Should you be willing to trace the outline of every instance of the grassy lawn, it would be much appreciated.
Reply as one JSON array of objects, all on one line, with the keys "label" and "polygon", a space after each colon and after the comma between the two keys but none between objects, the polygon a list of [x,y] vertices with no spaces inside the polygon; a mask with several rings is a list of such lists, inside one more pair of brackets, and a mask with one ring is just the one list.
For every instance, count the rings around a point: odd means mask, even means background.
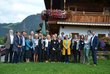
[{"label": "grassy lawn", "polygon": [[110,60],[100,60],[99,62],[98,60],[98,64],[97,66],[89,65],[82,64],[76,63],[67,63],[69,64],[65,63],[35,63],[29,62],[31,63],[26,63],[12,64],[0,63],[0,74],[110,74]]}]

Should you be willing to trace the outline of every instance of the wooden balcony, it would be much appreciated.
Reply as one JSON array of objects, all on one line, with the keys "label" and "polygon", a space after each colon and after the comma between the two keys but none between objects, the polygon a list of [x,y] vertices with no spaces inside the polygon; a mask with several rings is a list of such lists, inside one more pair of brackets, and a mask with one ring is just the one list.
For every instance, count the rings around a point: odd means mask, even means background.
[{"label": "wooden balcony", "polygon": [[[110,12],[89,12],[79,11],[81,12],[77,11],[69,11],[55,10],[46,10],[42,13],[43,15],[42,16],[44,20],[46,19],[45,15],[46,13],[46,17],[48,14],[48,21],[60,21],[75,22],[83,22],[98,23],[110,23]],[[62,14],[65,12],[67,14]]]},{"label": "wooden balcony", "polygon": [[68,18],[64,21],[77,22],[88,22],[101,23],[110,23],[110,13],[108,14],[107,14],[100,12],[76,12],[70,11],[72,12],[68,12]]}]

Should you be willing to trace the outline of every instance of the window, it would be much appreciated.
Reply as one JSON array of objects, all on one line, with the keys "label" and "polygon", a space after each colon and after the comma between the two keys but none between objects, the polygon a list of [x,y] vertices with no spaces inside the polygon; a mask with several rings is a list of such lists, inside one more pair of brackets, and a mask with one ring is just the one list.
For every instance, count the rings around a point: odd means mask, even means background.
[{"label": "window", "polygon": [[73,38],[75,35],[79,36],[79,33],[71,33],[72,35]]},{"label": "window", "polygon": [[98,38],[101,38],[107,36],[104,34],[98,34]]}]

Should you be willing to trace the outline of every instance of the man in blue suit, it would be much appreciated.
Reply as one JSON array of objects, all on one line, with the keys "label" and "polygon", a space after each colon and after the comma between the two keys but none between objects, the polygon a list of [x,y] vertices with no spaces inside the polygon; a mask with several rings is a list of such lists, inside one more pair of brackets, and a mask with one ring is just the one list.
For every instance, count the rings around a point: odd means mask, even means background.
[{"label": "man in blue suit", "polygon": [[21,57],[22,47],[22,38],[20,34],[20,32],[16,32],[16,35],[14,37],[13,50],[14,54],[13,59],[13,63],[17,63],[21,61]]},{"label": "man in blue suit", "polygon": [[94,66],[98,65],[97,64],[97,55],[96,54],[98,46],[98,38],[95,34],[97,33],[93,32],[92,31],[91,43],[91,47],[92,55]]}]

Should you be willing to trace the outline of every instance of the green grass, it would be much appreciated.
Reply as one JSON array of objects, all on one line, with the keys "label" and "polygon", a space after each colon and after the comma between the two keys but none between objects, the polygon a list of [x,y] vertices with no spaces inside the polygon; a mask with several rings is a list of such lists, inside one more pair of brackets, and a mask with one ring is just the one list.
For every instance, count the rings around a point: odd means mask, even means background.
[{"label": "green grass", "polygon": [[110,60],[100,60],[99,62],[98,60],[98,65],[96,66],[83,64],[75,63],[67,63],[69,64],[65,63],[35,63],[29,62],[31,63],[26,63],[12,64],[0,63],[0,74],[110,74]]}]

